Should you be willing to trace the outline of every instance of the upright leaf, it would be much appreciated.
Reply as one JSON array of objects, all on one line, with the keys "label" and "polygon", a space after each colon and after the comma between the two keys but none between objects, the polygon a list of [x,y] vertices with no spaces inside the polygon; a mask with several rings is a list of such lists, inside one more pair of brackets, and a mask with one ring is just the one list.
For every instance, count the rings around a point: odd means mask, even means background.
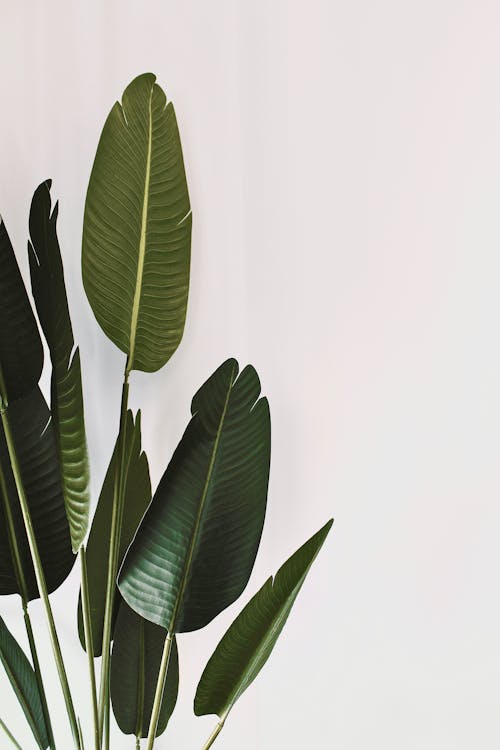
[{"label": "upright leaf", "polygon": [[106,334],[128,357],[127,370],[155,371],[164,365],[176,349],[182,337],[186,313],[189,279],[191,228],[191,213],[180,140],[173,104],[168,103],[153,74],[146,73],[133,80],[124,92],[122,103],[115,103],[104,125],[90,178],[85,207],[82,256],[83,282],[94,315]]},{"label": "upright leaf", "polygon": [[[51,593],[64,581],[71,571],[75,559],[72,553],[68,522],[65,511],[60,475],[60,469],[49,409],[38,386],[32,393],[9,404],[9,417],[25,490],[48,589]],[[1,498],[10,504],[24,573],[27,584],[29,599],[35,599],[39,596],[29,548],[3,430],[0,425],[0,458],[1,474],[5,482],[0,483]],[[0,502],[0,594],[20,593],[9,545],[9,537],[2,502]]]},{"label": "upright leaf", "polygon": [[[122,599],[118,613],[114,633],[114,641],[111,664],[111,696],[114,714],[121,731],[126,734],[133,734],[137,737],[147,737],[162,656],[163,648],[167,633],[164,629],[146,620],[129,608]],[[174,638],[172,646],[156,737],[164,732],[175,707],[178,691],[179,672],[177,646]]]},{"label": "upright leaf", "polygon": [[52,365],[51,394],[51,408],[60,460],[65,503],[70,528],[73,551],[77,552],[87,533],[90,501],[89,484],[89,473],[85,429],[79,349],[74,350],[74,340],[67,299],[62,262],[56,228],[58,212],[58,203],[51,213],[50,179],[38,186],[34,194],[31,206],[29,224],[31,241],[28,245],[32,287],[39,318],[49,347]]},{"label": "upright leaf", "polygon": [[25,715],[39,748],[45,750],[49,744],[49,740],[43,712],[42,705],[35,673],[24,652],[8,629],[2,618],[0,616],[0,658],[12,686]]},{"label": "upright leaf", "polygon": [[197,689],[194,707],[196,715],[216,714],[224,721],[233,705],[254,680],[268,659],[283,628],[308,572],[328,534],[332,524],[331,520],[303,545],[279,570],[274,580],[270,578],[246,606],[227,631],[206,666]]},{"label": "upright leaf", "polygon": [[[68,576],[75,560],[71,548],[71,542],[62,493],[58,456],[49,409],[41,392],[38,387],[28,395],[9,404],[9,417],[32,521],[49,592],[55,591]],[[29,548],[3,430],[0,425],[0,465],[5,482],[0,485],[3,500],[0,504],[0,594],[20,593],[9,545],[9,537],[2,503],[8,502],[11,508],[22,565],[28,589],[28,599],[37,599],[39,595]],[[8,497],[3,497],[4,490]]]},{"label": "upright leaf", "polygon": [[39,332],[5,225],[0,218],[0,375],[0,391],[2,390],[1,381],[3,377],[5,392],[2,397],[13,400],[27,394],[38,384],[43,366],[43,350]]},{"label": "upright leaf", "polygon": [[193,398],[191,409],[193,416],[158,487],[125,559],[119,578],[119,589],[130,606],[145,618],[173,632],[191,631],[203,627],[239,596],[247,584],[254,562],[261,536],[266,507],[270,454],[270,420],[267,399],[259,397],[261,384],[253,367],[247,366],[238,377],[238,363],[231,358],[220,366]]},{"label": "upright leaf", "polygon": [[[91,622],[95,657],[101,655],[105,608],[109,552],[115,471],[117,455],[116,445],[107,471],[90,531],[87,548],[87,561]],[[139,411],[135,420],[130,410],[127,415],[125,458],[123,520],[119,548],[119,563],[120,565],[146,509],[151,500],[151,487],[147,457],[141,448],[141,419]],[[85,650],[85,643],[81,604],[79,602],[78,619],[79,636],[82,646]]]}]

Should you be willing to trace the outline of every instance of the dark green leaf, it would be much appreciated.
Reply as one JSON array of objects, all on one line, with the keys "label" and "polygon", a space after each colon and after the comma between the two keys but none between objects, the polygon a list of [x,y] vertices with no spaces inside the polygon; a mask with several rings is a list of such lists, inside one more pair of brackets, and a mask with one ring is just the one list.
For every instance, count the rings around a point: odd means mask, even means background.
[{"label": "dark green leaf", "polygon": [[6,392],[5,397],[11,401],[30,392],[38,383],[43,368],[43,350],[39,332],[5,225],[0,218],[0,367]]},{"label": "dark green leaf", "polygon": [[[117,449],[116,444],[105,478],[92,524],[87,547],[87,559],[90,607],[94,652],[95,656],[101,656],[105,606],[114,485]],[[151,488],[148,463],[146,455],[141,449],[141,420],[139,411],[134,424],[133,413],[129,411],[127,415],[125,459],[124,509],[119,549],[119,564],[121,564],[126,551],[132,540],[141,519],[151,499]],[[78,625],[81,644],[85,649],[85,644],[81,604],[79,604]]]},{"label": "dark green leaf", "polygon": [[31,240],[28,244],[32,287],[38,314],[49,347],[52,364],[51,397],[51,408],[59,453],[66,510],[70,527],[73,551],[77,552],[87,532],[90,500],[88,463],[86,441],[79,350],[74,351],[74,341],[67,300],[63,269],[56,227],[58,211],[57,202],[51,214],[50,179],[38,186],[34,194],[31,206],[29,223]]},{"label": "dark green leaf", "polygon": [[132,608],[147,619],[173,632],[191,631],[203,627],[241,594],[248,581],[260,541],[266,508],[270,453],[270,420],[267,400],[259,397],[261,384],[253,367],[247,366],[238,377],[238,363],[230,358],[215,372],[196,394],[192,403],[192,418],[161,481],[126,557],[119,578],[119,585],[122,595]]},{"label": "dark green leaf", "polygon": [[[117,722],[122,732],[142,737],[147,737],[164,645],[167,633],[164,629],[144,619],[137,614],[122,600],[118,612],[114,633],[114,641],[111,664],[111,695],[114,714]],[[172,646],[156,737],[163,733],[172,714],[177,700],[179,674],[177,646],[174,638]]]},{"label": "dark green leaf", "polygon": [[302,546],[279,570],[274,580],[270,578],[246,606],[227,631],[206,666],[197,689],[194,707],[196,715],[216,714],[224,721],[234,704],[256,677],[269,657],[289,615],[290,611],[311,566],[334,522],[330,520],[326,525]]},{"label": "dark green leaf", "polygon": [[[72,552],[69,528],[64,506],[58,457],[49,410],[38,386],[32,393],[10,404],[8,409],[10,422],[24,486],[49,592],[54,591],[69,575],[75,559]],[[0,462],[8,501],[11,507],[22,564],[27,584],[29,599],[38,598],[38,591],[14,479],[11,468],[3,430],[0,425]],[[9,546],[9,537],[2,503],[0,503],[0,594],[20,593]]]},{"label": "dark green leaf", "polygon": [[82,264],[84,286],[94,315],[106,334],[128,357],[128,369],[155,371],[164,365],[175,351],[182,337],[186,313],[189,279],[191,228],[191,214],[180,139],[172,102],[167,104],[165,94],[155,82],[155,75],[148,73],[135,78],[123,93],[122,105],[116,102],[106,121],[99,143],[89,183],[85,207]]},{"label": "dark green leaf", "polygon": [[41,750],[45,750],[50,745],[44,717],[41,700],[35,673],[25,654],[5,624],[0,616],[0,659],[2,663],[38,745]]}]

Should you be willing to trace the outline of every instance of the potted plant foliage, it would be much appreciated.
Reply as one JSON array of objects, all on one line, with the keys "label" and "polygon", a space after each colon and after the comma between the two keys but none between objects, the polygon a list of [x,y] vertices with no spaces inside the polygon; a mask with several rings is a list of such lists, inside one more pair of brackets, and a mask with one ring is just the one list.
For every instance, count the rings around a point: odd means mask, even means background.
[{"label": "potted plant foliage", "polygon": [[[35,317],[4,222],[0,223],[0,593],[20,595],[29,649],[28,657],[0,617],[0,658],[39,748],[56,750],[57,726],[47,701],[30,614],[30,601],[41,598],[75,748],[109,749],[111,714],[124,734],[134,736],[137,749],[145,737],[148,750],[165,730],[176,703],[179,674],[176,634],[203,628],[242,594],[251,574],[263,530],[270,463],[270,415],[255,369],[227,358],[192,398],[190,421],[156,489],[152,493],[147,458],[141,446],[141,415],[128,409],[129,377],[133,370],[157,371],[168,362],[182,339],[188,298],[192,216],[175,110],[151,73],[135,78],[109,113],[99,142],[86,197],[83,232],[82,267],[84,289],[98,324],[125,356],[118,435],[92,521],[80,358],[73,336],[57,232],[58,204],[52,205],[50,180],[36,188],[30,209],[28,252]],[[204,747],[209,748],[221,731],[231,709],[267,661],[308,572],[332,525],[329,520],[252,597],[226,632],[203,671],[194,700],[195,715],[214,714],[220,719]],[[93,711],[93,736],[84,738],[72,695],[49,597],[66,579],[78,556],[81,573],[81,589],[75,621],[87,659]],[[49,405],[39,386],[44,359],[40,327],[50,355],[51,377]],[[0,722],[14,746],[21,747],[4,721]]]}]

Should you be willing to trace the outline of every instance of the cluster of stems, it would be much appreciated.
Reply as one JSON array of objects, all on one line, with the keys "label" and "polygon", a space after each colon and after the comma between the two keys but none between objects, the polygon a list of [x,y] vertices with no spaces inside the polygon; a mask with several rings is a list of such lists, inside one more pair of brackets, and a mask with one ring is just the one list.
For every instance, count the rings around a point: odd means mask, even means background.
[{"label": "cluster of stems", "polygon": [[[94,661],[94,648],[91,625],[89,592],[85,544],[81,545],[79,552],[81,576],[81,592],[85,645],[88,662],[93,724],[93,750],[110,750],[110,672],[113,610],[119,562],[119,548],[123,518],[124,502],[126,427],[129,387],[129,369],[127,364],[123,380],[116,468],[115,475],[107,579],[99,695],[97,693],[97,684]],[[75,750],[85,750],[84,740],[79,719],[76,714],[45,579],[9,418],[8,407],[8,398],[0,366],[0,407],[1,419],[36,578],[36,582],[44,610],[55,662],[73,738]],[[29,596],[10,505],[8,499],[5,477],[0,464],[0,494],[3,500],[3,509],[7,525],[10,550],[22,603],[26,631],[34,670],[38,686],[51,750],[57,750],[28,607]],[[152,750],[155,742],[174,634],[168,632],[165,641],[155,694],[147,740],[146,750]],[[203,750],[210,748],[224,726],[221,720],[204,745]],[[0,726],[15,748],[23,750],[4,722],[0,718]],[[135,739],[136,750],[140,750],[141,733],[140,729]]]}]

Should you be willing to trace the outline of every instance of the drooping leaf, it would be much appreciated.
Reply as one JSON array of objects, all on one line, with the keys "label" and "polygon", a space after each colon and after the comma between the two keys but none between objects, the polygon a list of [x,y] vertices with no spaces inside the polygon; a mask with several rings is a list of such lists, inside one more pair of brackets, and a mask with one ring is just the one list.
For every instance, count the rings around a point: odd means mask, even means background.
[{"label": "drooping leaf", "polygon": [[49,744],[49,739],[44,717],[42,705],[35,673],[23,650],[8,629],[2,618],[0,616],[0,658],[15,693],[22,708],[39,748],[45,750]]},{"label": "drooping leaf", "polygon": [[[143,737],[147,737],[164,645],[167,634],[163,628],[146,620],[129,608],[122,599],[119,609],[114,630],[114,642],[111,663],[111,696],[114,714],[119,727],[123,733]],[[177,700],[179,674],[177,644],[174,637],[172,647],[156,736],[161,735],[165,730]]]},{"label": "drooping leaf", "polygon": [[[102,648],[110,538],[117,449],[116,444],[105,478],[92,524],[87,546],[87,561],[91,620],[94,654],[100,657]],[[120,565],[146,509],[151,500],[151,487],[147,457],[141,448],[141,419],[139,411],[135,420],[130,410],[127,415],[125,458],[124,501],[123,519],[119,547],[119,563]],[[81,644],[85,650],[85,643],[81,603],[79,603],[78,614],[78,627]]]},{"label": "drooping leaf", "polygon": [[259,398],[260,384],[254,368],[248,365],[238,377],[238,363],[231,358],[218,368],[193,398],[191,409],[193,416],[158,487],[125,559],[119,578],[119,589],[130,606],[145,618],[173,632],[191,631],[203,627],[241,594],[247,583],[254,563],[262,531],[266,507],[270,454],[270,420],[267,399]]},{"label": "drooping leaf", "polygon": [[30,392],[38,384],[43,366],[43,349],[37,325],[5,225],[0,218],[0,371],[2,375],[6,392],[2,395],[11,401]]},{"label": "drooping leaf", "polygon": [[[29,395],[10,403],[8,413],[28,504],[49,592],[54,591],[64,581],[71,571],[75,558],[72,552],[70,535],[63,497],[58,456],[49,409],[40,390],[37,386]],[[0,425],[0,463],[8,501],[10,505],[23,569],[27,584],[29,600],[39,598],[38,590],[14,479],[11,468],[3,429]],[[9,545],[9,537],[2,502],[0,506],[0,594],[20,593]]]},{"label": "drooping leaf", "polygon": [[226,632],[206,666],[198,686],[194,705],[195,715],[216,714],[224,721],[234,704],[256,677],[268,659],[285,624],[292,607],[313,562],[329,532],[333,521],[331,520],[293,554],[280,569],[274,579],[270,578],[246,606]]},{"label": "drooping leaf", "polygon": [[191,214],[180,139],[174,109],[150,72],[134,79],[124,92],[122,103],[115,103],[104,125],[90,178],[85,207],[82,256],[83,282],[94,315],[106,334],[128,357],[128,368],[154,372],[166,363],[178,346],[184,329],[189,281],[191,230]]},{"label": "drooping leaf", "polygon": [[79,350],[74,351],[74,340],[67,299],[62,262],[56,228],[58,212],[58,203],[51,213],[50,179],[38,186],[34,194],[31,206],[29,223],[31,240],[28,244],[32,288],[39,318],[49,347],[52,365],[51,394],[51,408],[60,461],[64,496],[71,535],[73,551],[77,552],[87,533],[90,501],[89,482],[89,472],[86,441]]}]

